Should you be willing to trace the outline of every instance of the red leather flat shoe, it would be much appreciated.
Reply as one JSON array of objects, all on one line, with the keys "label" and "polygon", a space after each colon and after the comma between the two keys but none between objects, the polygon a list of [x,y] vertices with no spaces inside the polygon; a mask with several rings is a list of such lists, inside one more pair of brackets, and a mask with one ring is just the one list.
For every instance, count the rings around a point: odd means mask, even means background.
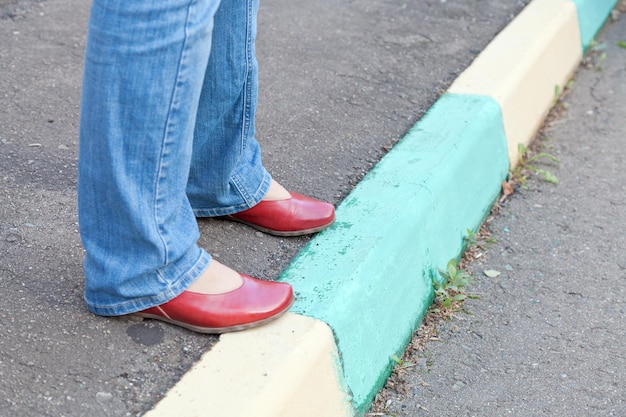
[{"label": "red leather flat shoe", "polygon": [[227,216],[232,219],[248,225],[266,233],[278,236],[299,236],[318,232],[330,226],[335,219],[334,205],[295,193],[290,192],[292,198],[281,200],[263,200],[253,207],[244,211]]},{"label": "red leather flat shoe", "polygon": [[244,283],[238,288],[225,294],[209,295],[185,291],[175,298],[163,304],[135,313],[139,317],[150,318],[160,320],[202,333],[222,333],[241,330],[258,326],[276,319],[288,310],[294,300],[292,287],[288,284],[281,282],[263,281],[241,274]]}]

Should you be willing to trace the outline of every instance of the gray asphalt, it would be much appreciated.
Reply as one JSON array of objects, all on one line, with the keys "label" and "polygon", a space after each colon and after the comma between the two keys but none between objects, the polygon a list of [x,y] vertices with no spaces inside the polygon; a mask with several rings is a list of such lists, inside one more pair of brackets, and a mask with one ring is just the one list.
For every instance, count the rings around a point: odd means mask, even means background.
[{"label": "gray asphalt", "polygon": [[[105,416],[138,415],[150,408],[194,361],[217,341],[216,337],[199,335],[161,323],[99,318],[87,312],[82,303],[82,250],[78,236],[75,203],[78,107],[88,2],[77,0],[0,0],[0,288],[4,299],[0,305],[0,416]],[[263,0],[259,18],[260,103],[257,132],[264,149],[264,162],[277,179],[291,189],[338,203],[391,146],[415,123],[455,78],[528,1],[504,2],[496,0],[423,0],[408,2],[357,0],[348,2]],[[262,235],[242,225],[214,220],[202,220],[200,244],[224,262],[248,274],[273,280],[306,242],[306,238],[282,239]],[[580,285],[580,297],[562,295],[561,285],[574,286],[570,264],[560,266],[569,274],[554,274],[559,280],[541,280],[557,266],[544,262],[544,269],[529,264],[538,254],[554,250],[565,251],[566,246],[541,246],[535,235],[535,247],[514,250],[506,262],[516,270],[528,272],[521,281],[534,279],[537,296],[552,297],[548,284],[567,302],[607,309],[596,321],[605,326],[593,331],[603,337],[611,308],[619,310],[620,285],[601,278],[624,277],[623,269],[594,269],[593,280],[606,286]],[[590,247],[584,255],[600,257],[599,246],[625,266],[623,237],[608,234],[588,240],[595,224],[608,228],[608,224],[588,220],[582,232],[578,228],[585,209],[580,196],[571,190],[566,225],[572,232],[559,240]],[[583,165],[596,154],[596,132],[592,141],[578,137],[579,145],[566,144],[556,150],[575,159],[555,167],[562,184],[553,189],[540,184],[516,196],[505,210],[512,210],[513,202],[536,195],[547,196],[572,187],[566,183],[569,170]],[[522,234],[532,221],[523,219],[522,213],[546,213],[550,202],[538,202],[509,215],[508,232],[500,241]],[[600,192],[611,183],[599,181],[589,172],[573,178],[593,185],[589,204],[606,195]],[[624,189],[618,180],[610,194],[618,204],[611,206],[623,213]],[[501,311],[515,296],[504,292],[489,307]],[[428,393],[417,380],[413,387],[424,403]],[[616,152],[606,150],[602,155],[619,163]],[[611,167],[607,161],[597,165],[599,172],[609,172]],[[616,348],[607,369],[622,358]],[[467,374],[466,385],[481,376]],[[619,168],[612,179],[625,178]],[[435,404],[443,391],[432,392]],[[596,342],[588,342],[588,352],[592,353]],[[491,327],[502,328],[504,321],[494,322]],[[590,289],[602,288],[602,298]],[[514,391],[503,399],[517,399]]]},{"label": "gray asphalt", "polygon": [[[608,23],[596,39],[597,44],[576,76],[570,91],[563,100],[567,109],[547,125],[540,138],[544,151],[557,157],[560,163],[537,163],[538,167],[549,170],[559,178],[559,185],[554,185],[532,178],[502,206],[501,213],[488,225],[498,243],[487,248],[485,254],[469,266],[478,278],[468,292],[480,295],[480,299],[466,301],[465,308],[469,314],[458,313],[457,318],[441,326],[437,341],[431,341],[419,356],[417,368],[402,371],[402,383],[395,389],[386,388],[381,416],[549,416],[553,417],[626,416],[626,210],[626,50],[617,44],[626,41],[626,14],[616,22]],[[500,276],[491,279],[482,274],[486,270],[500,271]]]}]

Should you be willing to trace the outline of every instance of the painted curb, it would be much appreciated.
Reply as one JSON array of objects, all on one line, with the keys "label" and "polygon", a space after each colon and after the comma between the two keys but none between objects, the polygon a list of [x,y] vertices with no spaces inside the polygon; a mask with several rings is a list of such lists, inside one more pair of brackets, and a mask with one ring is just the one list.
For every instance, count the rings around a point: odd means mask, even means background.
[{"label": "painted curb", "polygon": [[197,417],[210,415],[224,417],[317,417],[321,416],[348,417],[352,415],[350,401],[345,388],[339,385],[341,368],[332,332],[324,322],[290,313],[280,319],[264,326],[246,331],[222,335],[220,341],[195,364],[155,407],[144,417],[170,417],[174,416]]},{"label": "painted curb", "polygon": [[253,415],[261,417],[314,416],[344,417],[364,414],[392,369],[391,355],[402,353],[433,298],[431,281],[450,258],[459,257],[467,229],[477,229],[499,192],[500,182],[517,159],[517,143],[529,143],[554,102],[555,96],[578,66],[582,55],[618,0],[534,0],[480,55],[401,141],[394,147],[337,208],[337,223],[311,240],[279,279],[292,283],[298,298],[292,313],[261,328],[221,336],[220,340],[145,416],[154,417],[175,415],[236,417]]},{"label": "painted curb", "polygon": [[530,4],[491,42],[466,71],[462,73],[449,89],[449,93],[485,95],[494,98],[501,106],[509,151],[509,159],[512,166],[516,165],[519,159],[518,144],[528,145],[537,132],[559,93],[573,74],[582,57],[581,43],[575,5],[569,0],[535,0]]},{"label": "painted curb", "polygon": [[583,50],[586,51],[596,34],[608,17],[613,9],[617,4],[619,0],[572,0],[576,5],[578,12]]},{"label": "painted curb", "polygon": [[448,261],[460,253],[467,231],[481,223],[500,191],[502,181],[508,173],[507,149],[499,106],[495,101],[487,97],[445,94],[411,131],[395,146],[361,182],[337,209],[337,223],[311,241],[299,254],[280,279],[293,285],[297,298],[293,311],[322,320],[332,328],[341,354],[345,377],[358,413],[364,412],[390,372],[393,362],[390,358],[392,354],[401,354],[432,301],[433,292],[432,279],[437,276],[437,268],[444,268]]}]

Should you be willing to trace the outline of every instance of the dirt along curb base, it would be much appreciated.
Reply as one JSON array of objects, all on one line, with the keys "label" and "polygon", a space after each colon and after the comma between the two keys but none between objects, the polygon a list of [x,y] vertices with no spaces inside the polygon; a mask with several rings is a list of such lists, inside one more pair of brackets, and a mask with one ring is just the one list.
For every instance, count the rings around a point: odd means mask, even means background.
[{"label": "dirt along curb base", "polygon": [[517,145],[529,142],[580,61],[582,54],[617,2],[613,0],[533,0],[507,28],[500,33],[407,135],[392,149],[337,208],[337,223],[311,240],[279,279],[293,284],[298,299],[290,314],[265,327],[221,337],[219,341],[146,416],[170,416],[172,411],[189,416],[342,416],[363,415],[390,372],[393,364],[391,356],[402,352],[433,299],[432,280],[437,270],[461,253],[466,229],[477,229],[499,193],[500,184],[517,160]]}]

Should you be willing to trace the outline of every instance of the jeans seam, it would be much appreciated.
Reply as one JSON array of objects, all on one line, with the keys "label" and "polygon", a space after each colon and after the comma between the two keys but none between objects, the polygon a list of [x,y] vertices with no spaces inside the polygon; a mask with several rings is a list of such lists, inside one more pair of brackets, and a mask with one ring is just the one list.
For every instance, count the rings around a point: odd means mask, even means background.
[{"label": "jeans seam", "polygon": [[241,140],[241,154],[245,148],[246,142],[246,137],[249,133],[250,127],[250,118],[251,84],[249,81],[251,62],[250,62],[252,53],[251,52],[251,31],[252,5],[250,0],[246,0],[246,32],[245,37],[246,41],[245,54],[245,65],[244,88],[243,118],[244,121],[243,126]]},{"label": "jeans seam", "polygon": [[[246,8],[245,59],[245,71],[244,76],[242,116],[243,122],[240,140],[240,150],[239,157],[240,159],[245,149],[246,141],[250,131],[251,95],[252,84],[249,79],[250,75],[251,59],[252,53],[251,49],[252,41],[251,37],[252,15],[252,1],[246,0]],[[246,205],[250,206],[256,203],[248,192],[247,188],[240,184],[238,177],[234,174],[231,178],[231,180],[244,200]]]},{"label": "jeans seam", "polygon": [[163,222],[159,220],[160,202],[164,200],[164,197],[160,195],[160,184],[162,183],[164,176],[166,152],[169,143],[171,143],[170,137],[172,113],[175,112],[177,92],[179,88],[182,70],[184,65],[185,55],[188,45],[188,28],[191,12],[191,8],[195,0],[191,0],[188,4],[187,9],[187,13],[184,26],[184,39],[182,43],[174,85],[172,89],[171,97],[163,135],[162,149],[159,158],[159,167],[156,180],[155,189],[154,212],[154,219],[159,237],[163,245],[163,265],[167,265],[169,261],[169,247],[166,236],[164,235]]}]

